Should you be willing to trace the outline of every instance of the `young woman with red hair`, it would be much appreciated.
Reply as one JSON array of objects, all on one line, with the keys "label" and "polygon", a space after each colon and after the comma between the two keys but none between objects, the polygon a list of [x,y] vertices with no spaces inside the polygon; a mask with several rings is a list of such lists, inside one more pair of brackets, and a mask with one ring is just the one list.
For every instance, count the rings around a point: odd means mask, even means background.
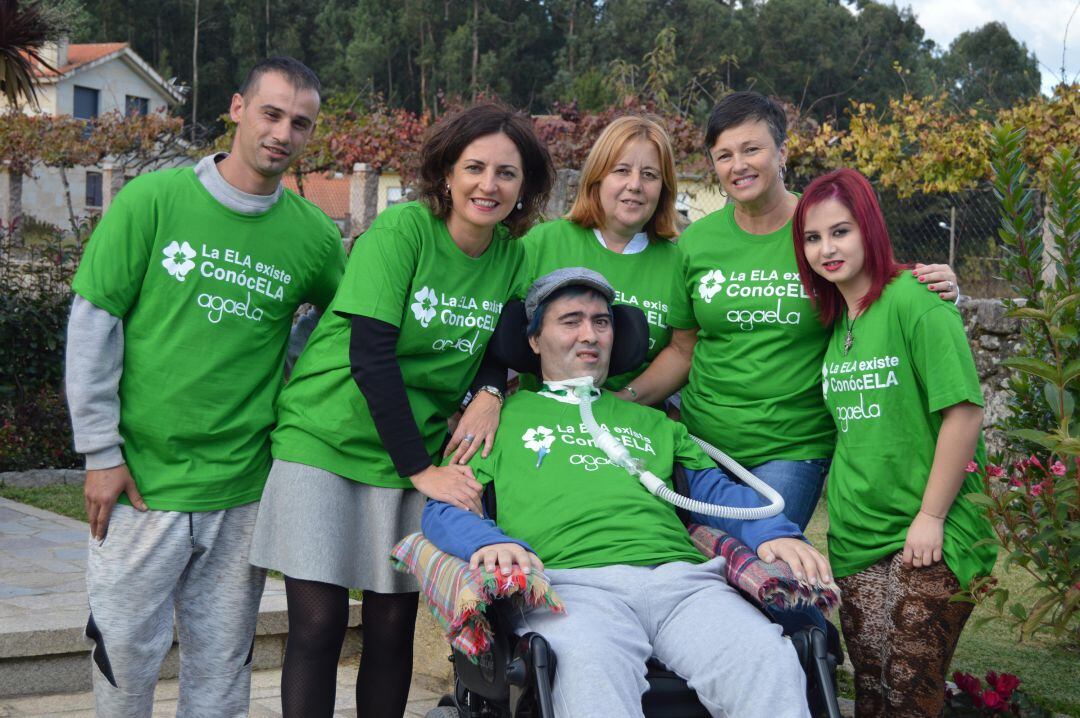
[{"label": "young woman with red hair", "polygon": [[974,470],[986,460],[981,433],[983,398],[958,309],[930,294],[895,261],[886,226],[872,186],[859,172],[842,168],[813,180],[797,204],[793,220],[793,240],[801,281],[831,334],[822,369],[822,392],[837,429],[837,441],[826,491],[829,520],[828,545],[831,565],[843,592],[842,627],[856,673],[856,715],[937,716],[943,709],[945,675],[961,631],[973,605],[949,600],[967,587],[973,578],[991,572],[996,550],[978,541],[993,534],[986,518],[964,495],[981,489]]}]

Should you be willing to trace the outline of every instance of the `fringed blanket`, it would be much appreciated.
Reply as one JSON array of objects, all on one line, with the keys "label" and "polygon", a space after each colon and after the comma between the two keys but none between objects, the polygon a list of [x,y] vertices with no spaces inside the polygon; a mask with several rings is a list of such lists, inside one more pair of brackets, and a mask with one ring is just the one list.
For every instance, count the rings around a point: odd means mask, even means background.
[{"label": "fringed blanket", "polygon": [[839,593],[835,586],[811,586],[795,578],[789,566],[783,561],[764,562],[742,542],[720,530],[703,525],[691,524],[688,528],[692,540],[696,548],[707,557],[722,556],[727,560],[726,577],[729,584],[736,587],[748,595],[760,605],[778,608],[796,608],[813,604],[825,614],[831,613],[839,603]]},{"label": "fringed blanket", "polygon": [[[497,598],[506,598],[527,606],[546,606],[555,612],[564,612],[564,607],[542,571],[526,574],[516,567],[510,576],[494,575],[482,568],[470,569],[467,562],[438,549],[419,532],[403,538],[391,552],[391,559],[396,569],[416,576],[432,614],[444,631],[451,646],[473,661],[488,649],[492,636],[490,623],[484,611]],[[839,603],[839,593],[834,587],[811,587],[797,580],[785,562],[765,563],[737,539],[717,529],[695,524],[688,527],[694,544],[706,557],[723,556],[726,560],[726,580],[761,605],[785,608],[813,605],[829,614]]]},{"label": "fringed blanket", "polygon": [[473,661],[488,649],[492,635],[491,625],[484,612],[497,598],[505,598],[529,606],[545,606],[558,613],[565,609],[542,572],[523,573],[516,565],[511,575],[492,574],[482,567],[470,570],[467,562],[438,549],[420,533],[413,533],[399,542],[390,553],[395,569],[416,575],[432,614],[444,631],[452,647]]}]

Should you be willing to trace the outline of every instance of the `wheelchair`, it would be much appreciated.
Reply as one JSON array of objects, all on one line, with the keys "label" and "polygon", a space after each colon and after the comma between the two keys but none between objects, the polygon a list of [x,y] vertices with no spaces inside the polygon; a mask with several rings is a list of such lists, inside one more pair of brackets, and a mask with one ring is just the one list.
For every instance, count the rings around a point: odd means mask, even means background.
[{"label": "wheelchair", "polygon": [[[454,665],[455,679],[454,692],[443,696],[426,718],[549,718],[553,716],[552,689],[557,658],[547,641],[538,633],[515,634],[504,601],[498,601],[488,610],[493,636],[489,648],[473,660],[456,650],[449,656]],[[790,636],[807,677],[807,700],[813,715],[841,718],[836,696],[836,668],[843,660],[838,630],[826,621],[824,631],[816,626],[806,627]],[[685,681],[654,658],[647,663],[648,688],[641,701],[646,718],[708,718],[708,713]],[[507,303],[490,343],[499,361],[521,373],[539,373],[538,360],[523,340],[526,324],[522,302]],[[616,328],[610,372],[616,375],[642,365],[648,344],[648,328],[642,311],[620,304],[613,308],[613,323]],[[486,514],[496,520],[497,502],[493,483],[482,494]],[[689,494],[685,473],[678,470],[673,478],[677,492]],[[685,525],[690,523],[689,513],[676,509]]]}]

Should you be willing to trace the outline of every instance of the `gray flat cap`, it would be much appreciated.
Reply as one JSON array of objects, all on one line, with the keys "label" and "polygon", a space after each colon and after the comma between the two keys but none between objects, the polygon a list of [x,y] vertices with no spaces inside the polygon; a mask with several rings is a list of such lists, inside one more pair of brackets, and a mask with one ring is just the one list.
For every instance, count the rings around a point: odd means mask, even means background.
[{"label": "gray flat cap", "polygon": [[599,273],[583,267],[569,267],[559,269],[542,276],[535,281],[529,289],[526,296],[524,306],[527,319],[531,321],[538,307],[556,290],[569,286],[585,286],[597,291],[606,298],[609,303],[614,301],[615,292],[609,282]]}]

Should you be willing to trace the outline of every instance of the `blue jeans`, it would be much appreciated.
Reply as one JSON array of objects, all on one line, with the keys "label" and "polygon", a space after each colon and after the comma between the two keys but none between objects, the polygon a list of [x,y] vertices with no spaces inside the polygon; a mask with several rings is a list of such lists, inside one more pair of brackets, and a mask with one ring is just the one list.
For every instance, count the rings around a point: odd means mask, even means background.
[{"label": "blue jeans", "polygon": [[750,472],[772,487],[785,499],[785,516],[804,530],[811,519],[821,494],[830,463],[830,459],[812,459],[810,460],[775,460],[749,468]]}]

